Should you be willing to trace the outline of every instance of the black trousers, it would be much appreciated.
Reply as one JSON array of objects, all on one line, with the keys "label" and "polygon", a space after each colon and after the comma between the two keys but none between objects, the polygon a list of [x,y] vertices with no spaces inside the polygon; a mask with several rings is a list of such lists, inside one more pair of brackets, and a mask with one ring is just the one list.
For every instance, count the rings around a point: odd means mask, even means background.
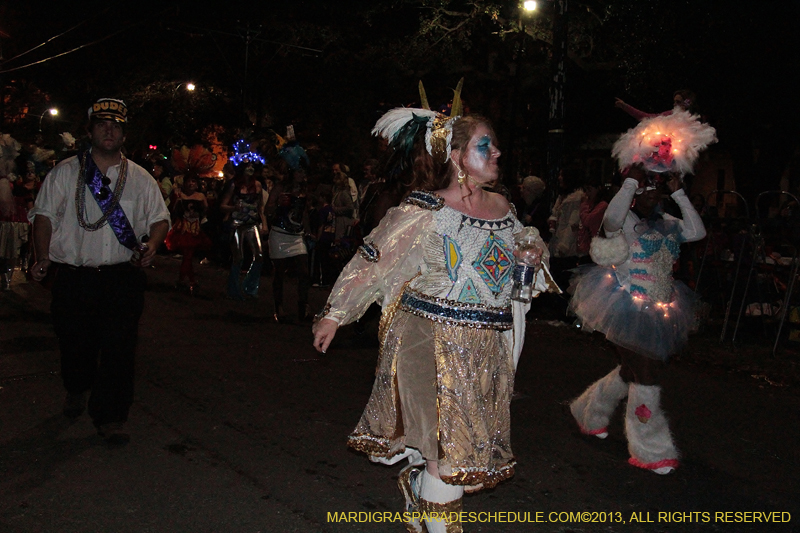
[{"label": "black trousers", "polygon": [[296,273],[298,281],[297,292],[297,300],[300,311],[305,311],[305,306],[308,302],[308,295],[310,284],[310,280],[308,262],[308,254],[303,254],[286,258],[272,260],[274,265],[273,284],[273,297],[276,308],[283,305],[284,297],[284,284],[285,274],[289,271]]},{"label": "black trousers", "polygon": [[143,310],[146,277],[143,271],[126,263],[107,269],[76,268],[65,265],[56,265],[55,279],[53,283],[51,311],[61,354],[61,372],[64,385],[68,393],[79,393],[91,390],[87,411],[97,426],[112,422],[123,422],[127,420],[134,393],[134,362],[139,320]]}]

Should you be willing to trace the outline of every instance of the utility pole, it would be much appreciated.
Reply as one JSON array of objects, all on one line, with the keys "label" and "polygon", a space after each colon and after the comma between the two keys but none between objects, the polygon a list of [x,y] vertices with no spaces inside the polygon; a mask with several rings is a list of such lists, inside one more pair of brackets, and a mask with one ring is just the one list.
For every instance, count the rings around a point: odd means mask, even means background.
[{"label": "utility pole", "polygon": [[261,32],[260,30],[250,30],[250,23],[248,22],[244,31],[245,47],[244,70],[242,89],[242,109],[243,115],[249,123],[249,117],[247,114],[248,80],[249,68],[249,51],[250,45],[253,39],[258,36]]}]

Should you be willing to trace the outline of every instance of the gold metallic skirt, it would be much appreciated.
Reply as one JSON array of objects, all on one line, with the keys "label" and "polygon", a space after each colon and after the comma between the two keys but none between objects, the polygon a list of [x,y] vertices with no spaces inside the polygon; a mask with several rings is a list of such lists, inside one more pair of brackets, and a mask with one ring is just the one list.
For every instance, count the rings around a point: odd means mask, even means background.
[{"label": "gold metallic skirt", "polygon": [[406,446],[418,449],[427,460],[437,460],[441,479],[450,484],[471,485],[482,483],[488,488],[513,475],[515,462],[510,445],[510,401],[514,386],[514,372],[511,351],[501,330],[483,329],[437,322],[400,310],[394,305],[384,310],[380,328],[381,349],[372,393],[359,423],[349,438],[348,446],[373,456],[390,457],[403,452]]}]

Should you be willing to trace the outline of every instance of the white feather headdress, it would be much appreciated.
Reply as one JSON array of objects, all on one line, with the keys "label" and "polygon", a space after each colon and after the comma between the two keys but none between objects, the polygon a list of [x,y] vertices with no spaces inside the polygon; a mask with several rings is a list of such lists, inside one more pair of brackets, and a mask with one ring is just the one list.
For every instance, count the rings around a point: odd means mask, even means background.
[{"label": "white feather headdress", "polygon": [[441,113],[427,109],[415,108],[395,108],[383,115],[378,121],[372,130],[372,134],[386,138],[394,150],[403,150],[406,154],[410,152],[419,129],[423,127],[426,129],[425,136],[426,149],[429,154],[443,162],[447,162],[450,158],[452,135],[452,125],[460,116],[449,117]]},{"label": "white feather headdress", "polygon": [[464,79],[462,77],[455,90],[450,116],[434,111],[430,109],[422,81],[419,82],[420,100],[423,108],[396,108],[389,111],[380,118],[372,130],[372,135],[385,137],[395,151],[402,151],[407,157],[411,151],[417,134],[422,126],[426,127],[425,140],[427,152],[442,163],[446,162],[450,159],[453,123],[459,119],[463,106],[461,98],[461,93]]},{"label": "white feather headdress", "polygon": [[643,120],[634,128],[622,135],[612,148],[612,156],[618,159],[619,167],[622,171],[634,164],[640,163],[648,170],[654,172],[676,172],[682,175],[692,172],[695,163],[701,151],[717,141],[716,130],[709,125],[700,121],[698,115],[692,115],[687,111],[677,107],[668,115],[661,115]]}]

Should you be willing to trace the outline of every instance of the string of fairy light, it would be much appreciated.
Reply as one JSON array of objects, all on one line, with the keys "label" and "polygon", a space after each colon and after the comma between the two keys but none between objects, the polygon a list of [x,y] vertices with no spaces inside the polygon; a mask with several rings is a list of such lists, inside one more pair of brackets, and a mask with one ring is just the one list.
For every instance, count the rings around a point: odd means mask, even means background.
[{"label": "string of fairy light", "polygon": [[230,160],[235,167],[242,163],[255,162],[263,165],[267,162],[262,156],[257,153],[252,151],[249,143],[242,139],[233,144],[234,155],[230,157]]}]

